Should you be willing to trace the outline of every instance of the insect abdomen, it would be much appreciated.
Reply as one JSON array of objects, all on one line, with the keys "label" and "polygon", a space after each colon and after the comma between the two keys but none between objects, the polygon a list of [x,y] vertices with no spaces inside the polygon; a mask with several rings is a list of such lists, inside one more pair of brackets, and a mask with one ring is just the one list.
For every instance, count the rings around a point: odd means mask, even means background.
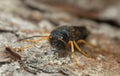
[{"label": "insect abdomen", "polygon": [[82,39],[86,39],[87,38],[89,33],[90,33],[87,29],[87,28],[83,26],[78,26],[80,27],[76,26],[72,26],[74,27],[71,27],[70,36],[70,40],[75,40],[76,41]]}]

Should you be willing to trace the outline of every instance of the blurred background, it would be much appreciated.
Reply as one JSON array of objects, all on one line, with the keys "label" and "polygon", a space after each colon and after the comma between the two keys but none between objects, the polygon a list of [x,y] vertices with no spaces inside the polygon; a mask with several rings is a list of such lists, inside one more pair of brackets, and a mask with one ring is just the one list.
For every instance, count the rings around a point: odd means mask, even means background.
[{"label": "blurred background", "polygon": [[[39,35],[49,35],[50,32],[54,29],[60,26],[66,25],[67,26],[84,26],[88,28],[92,34],[91,33],[88,39],[89,42],[94,44],[97,45],[103,49],[104,49],[113,54],[114,55],[106,57],[106,60],[108,60],[106,64],[102,66],[103,63],[99,63],[93,68],[88,64],[88,67],[92,68],[90,69],[86,69],[87,73],[82,71],[81,74],[83,74],[80,76],[96,76],[96,72],[98,76],[119,76],[120,74],[120,23],[120,0],[0,0],[0,76],[33,76],[33,74],[27,72],[21,71],[21,69],[19,65],[20,64],[12,61],[14,61],[14,57],[12,57],[5,52],[6,45],[11,45],[11,44],[19,39],[32,36]],[[71,75],[71,70],[75,73],[76,73],[76,71],[72,69],[71,69],[70,68],[69,73],[63,72],[69,76],[74,76],[76,75]],[[84,61],[86,60],[83,57],[83,61],[87,63],[85,65],[90,62],[89,60]],[[45,76],[49,76],[51,75],[44,74],[44,71],[43,74],[38,75],[38,76],[42,76],[47,75]],[[27,52],[28,58],[32,56],[28,54],[30,53],[29,52]],[[55,75],[60,76],[67,76],[65,75],[57,74]],[[100,69],[100,71],[93,70],[91,70],[94,69]],[[92,62],[90,65],[94,65],[96,64]],[[94,75],[91,74],[95,71]],[[78,74],[81,72],[77,72],[77,75]],[[50,74],[52,75],[51,76],[56,76],[54,75]],[[20,69],[19,71],[16,69]],[[13,69],[10,68],[15,68]],[[88,71],[93,71],[91,72]]]},{"label": "blurred background", "polygon": [[102,23],[107,23],[115,27],[120,27],[120,15],[119,17],[120,11],[120,1],[118,0],[64,0],[66,1],[62,0],[1,0],[0,3],[0,10],[1,12],[5,12],[22,17],[22,18],[33,21],[34,22],[40,22],[42,20],[46,19],[56,24],[67,23],[71,22],[72,24],[75,20],[76,19],[82,18],[85,19],[89,19],[94,21],[98,23],[104,22]]}]

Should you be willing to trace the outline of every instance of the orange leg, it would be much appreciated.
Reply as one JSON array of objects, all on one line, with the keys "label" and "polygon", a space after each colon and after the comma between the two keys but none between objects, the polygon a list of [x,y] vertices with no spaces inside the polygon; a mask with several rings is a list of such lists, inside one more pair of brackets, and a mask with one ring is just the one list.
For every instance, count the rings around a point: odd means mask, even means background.
[{"label": "orange leg", "polygon": [[[73,57],[73,59],[74,61],[77,66],[81,67],[81,66],[78,62],[76,58],[75,51],[74,53],[74,48],[73,41],[69,41],[71,45],[71,50]],[[82,68],[83,68],[83,67],[82,66]]]},{"label": "orange leg", "polygon": [[108,53],[108,52],[94,45],[90,43],[85,41],[86,40],[78,40],[77,43],[83,43],[92,47],[99,50],[103,53]]},{"label": "orange leg", "polygon": [[39,39],[31,40],[25,39],[27,40],[21,40],[22,42],[26,42],[37,43],[42,40],[48,40],[49,39],[49,35],[48,37],[40,37]]},{"label": "orange leg", "polygon": [[77,43],[74,41],[73,42],[73,43],[80,53],[89,58],[91,58],[95,60],[96,59],[92,57],[85,52],[81,50]]},{"label": "orange leg", "polygon": [[69,41],[66,46],[66,47],[68,51],[69,46],[71,43],[71,41]]},{"label": "orange leg", "polygon": [[18,51],[22,51],[35,45],[35,44],[36,43],[25,46],[21,48],[13,48]]},{"label": "orange leg", "polygon": [[14,48],[15,50],[19,50],[20,51],[24,50],[28,48],[30,48],[35,45],[40,41],[44,40],[48,40],[49,39],[49,35],[48,37],[42,37],[36,40],[21,40],[24,42],[31,42],[31,44],[23,47],[21,48]]}]

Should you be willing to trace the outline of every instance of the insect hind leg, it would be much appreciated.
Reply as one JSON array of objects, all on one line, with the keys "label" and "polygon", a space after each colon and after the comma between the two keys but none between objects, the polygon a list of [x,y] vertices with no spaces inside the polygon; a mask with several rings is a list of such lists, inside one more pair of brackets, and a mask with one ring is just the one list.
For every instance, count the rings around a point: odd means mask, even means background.
[{"label": "insect hind leg", "polygon": [[91,46],[92,48],[100,50],[102,54],[105,53],[109,54],[107,53],[110,53],[102,49],[97,46],[90,43],[84,40],[78,40],[77,42],[78,44],[83,43],[83,44]]},{"label": "insect hind leg", "polygon": [[28,48],[30,48],[35,45],[40,41],[44,40],[48,40],[49,38],[49,36],[45,36],[47,37],[41,37],[35,40],[31,40],[25,39],[19,40],[23,42],[28,42],[32,43],[32,44],[25,46],[21,48],[13,48],[16,50],[20,51],[24,50]]},{"label": "insect hind leg", "polygon": [[81,50],[77,43],[74,41],[73,42],[78,51],[85,56],[94,60],[96,60],[96,59],[89,55],[85,52]]}]

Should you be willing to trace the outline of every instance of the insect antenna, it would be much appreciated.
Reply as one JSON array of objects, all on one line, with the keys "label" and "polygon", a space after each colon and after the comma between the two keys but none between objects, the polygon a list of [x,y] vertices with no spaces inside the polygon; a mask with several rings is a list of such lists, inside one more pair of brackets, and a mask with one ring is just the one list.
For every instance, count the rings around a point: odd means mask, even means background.
[{"label": "insect antenna", "polygon": [[[50,40],[48,39],[52,37],[50,36],[30,36],[32,37],[28,37],[21,39],[20,39],[17,41],[28,42],[32,43],[28,45],[21,48],[13,48],[16,50],[21,51],[25,49],[30,48],[35,45],[40,41],[46,40]],[[34,37],[40,37],[38,39],[30,40],[30,39]]]},{"label": "insect antenna", "polygon": [[32,37],[28,37],[21,39],[17,40],[20,41],[22,41],[28,39],[30,39],[36,37],[47,37],[45,38],[49,37],[48,38],[51,36],[30,36]]}]

